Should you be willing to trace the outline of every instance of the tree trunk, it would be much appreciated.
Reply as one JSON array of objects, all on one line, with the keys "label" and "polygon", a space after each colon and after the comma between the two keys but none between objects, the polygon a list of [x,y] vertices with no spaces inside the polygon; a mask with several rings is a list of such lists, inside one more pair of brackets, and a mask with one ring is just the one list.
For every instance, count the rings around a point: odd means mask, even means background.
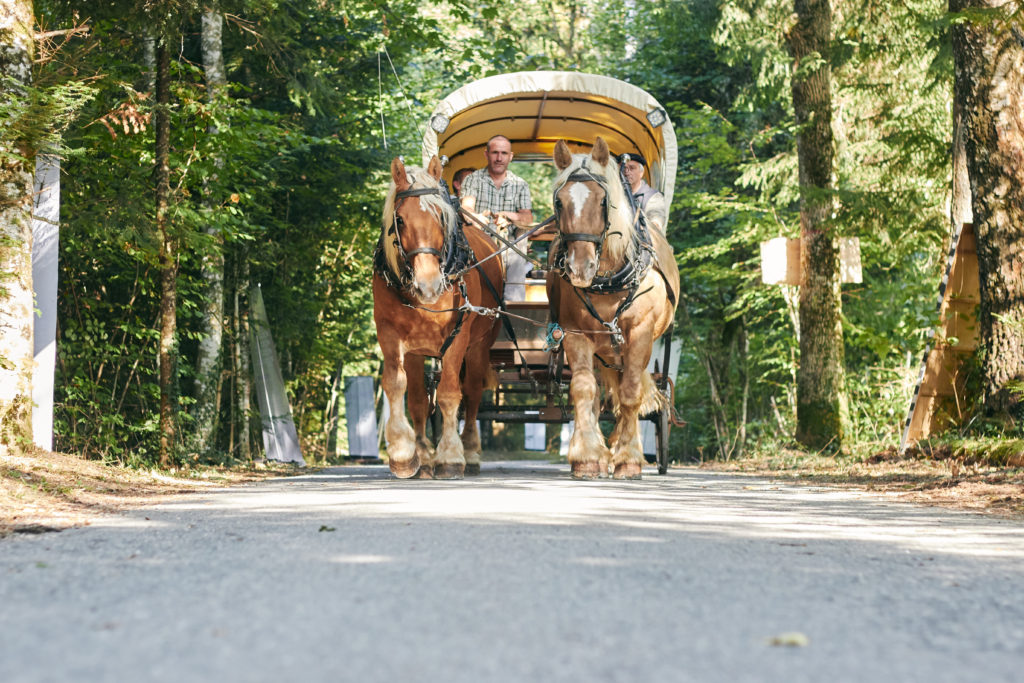
[{"label": "tree trunk", "polygon": [[841,446],[846,415],[843,369],[843,344],[837,240],[829,224],[834,207],[833,148],[829,60],[830,56],[831,7],[828,0],[794,0],[795,13],[786,36],[793,61],[792,96],[798,129],[797,146],[799,165],[802,278],[799,303],[800,333],[800,359],[797,382],[797,439],[810,448],[836,450]]},{"label": "tree trunk", "polygon": [[238,259],[234,301],[235,305],[235,354],[236,360],[235,377],[237,389],[235,399],[237,408],[238,458],[243,461],[252,460],[250,434],[250,417],[251,393],[249,339],[248,303],[247,295],[249,284],[249,268],[247,260],[247,249],[242,247],[237,250]]},{"label": "tree trunk", "polygon": [[161,282],[159,353],[160,417],[160,462],[164,467],[172,464],[176,441],[176,415],[175,366],[177,358],[176,331],[176,306],[177,248],[171,232],[167,214],[170,194],[169,146],[170,128],[170,82],[169,54],[165,38],[161,38],[157,46],[155,118],[155,180],[156,226],[160,241],[159,262]]},{"label": "tree trunk", "polygon": [[[973,222],[972,199],[966,149],[966,136],[963,107],[965,83],[957,77],[954,82],[953,120],[952,178],[950,208],[951,235],[957,234],[963,224]],[[947,264],[944,259],[940,263],[940,272],[944,272]]]},{"label": "tree trunk", "polygon": [[[1022,396],[1010,390],[1016,382],[1024,381],[1024,29],[1019,22],[1020,3],[1006,0],[950,0],[950,10],[983,9],[994,10],[984,23],[970,19],[954,25],[955,93],[962,108],[965,144],[977,246],[980,288],[979,327],[982,350],[985,412],[994,416],[1022,413]],[[1017,20],[1009,16],[1015,11]]]},{"label": "tree trunk", "polygon": [[[33,350],[32,223],[31,215],[34,166],[30,161],[32,150],[27,149],[6,123],[0,130],[0,260],[0,454],[22,451],[32,446],[32,375],[34,363]],[[0,79],[0,98],[29,105],[23,86],[30,86],[34,39],[33,3],[29,0],[0,0]]]},{"label": "tree trunk", "polygon": [[[201,326],[202,337],[198,348],[194,388],[196,401],[194,409],[195,426],[193,447],[198,454],[208,454],[214,445],[220,407],[218,399],[222,364],[222,344],[224,313],[224,269],[223,238],[220,230],[212,221],[205,229],[213,244],[202,258],[201,273],[205,286]],[[202,17],[202,56],[209,104],[214,108],[225,93],[227,81],[224,67],[221,36],[223,20],[218,8],[206,8]],[[217,204],[206,196],[204,202],[207,213],[212,214]],[[210,126],[208,133],[212,136],[217,134],[216,126]],[[218,167],[223,163],[218,157],[213,163]]]}]

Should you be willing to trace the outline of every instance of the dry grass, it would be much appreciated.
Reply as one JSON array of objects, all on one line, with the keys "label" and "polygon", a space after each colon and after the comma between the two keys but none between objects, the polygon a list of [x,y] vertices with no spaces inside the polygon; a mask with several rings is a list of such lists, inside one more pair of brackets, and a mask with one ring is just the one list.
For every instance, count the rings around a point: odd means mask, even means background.
[{"label": "dry grass", "polygon": [[[100,516],[155,503],[164,497],[295,473],[291,466],[226,469],[205,468],[173,472],[139,471],[63,454],[38,451],[29,456],[0,456],[0,537],[14,533],[39,533],[86,525]],[[818,456],[792,450],[783,450],[772,454],[752,457],[737,461],[703,463],[702,468],[752,473],[776,479],[817,485],[885,492],[905,501],[991,514],[1024,520],[1024,468],[990,465],[991,458],[965,457],[954,451],[913,452],[903,457],[890,450],[866,458]],[[548,454],[530,454],[547,460]]]},{"label": "dry grass", "polygon": [[13,533],[39,533],[86,525],[99,516],[154,503],[163,497],[287,474],[291,469],[278,468],[225,470],[207,469],[166,473],[128,469],[64,454],[37,451],[30,455],[0,455],[0,537]]},{"label": "dry grass", "polygon": [[757,474],[777,479],[827,486],[884,492],[904,501],[985,513],[1024,520],[1024,469],[1008,466],[997,466],[950,454],[949,459],[936,459],[918,451],[901,456],[891,449],[865,459],[842,456],[811,455],[798,451],[783,450],[779,454],[758,456],[726,463],[705,463],[702,467],[723,471],[739,471]]}]

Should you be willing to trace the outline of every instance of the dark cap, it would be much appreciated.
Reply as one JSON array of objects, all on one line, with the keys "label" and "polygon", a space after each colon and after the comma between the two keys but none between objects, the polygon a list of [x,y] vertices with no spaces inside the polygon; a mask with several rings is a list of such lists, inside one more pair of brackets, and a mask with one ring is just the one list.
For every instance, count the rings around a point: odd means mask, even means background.
[{"label": "dark cap", "polygon": [[619,156],[619,161],[620,165],[624,164],[628,161],[634,161],[645,167],[649,167],[646,160],[640,153],[624,153]]}]

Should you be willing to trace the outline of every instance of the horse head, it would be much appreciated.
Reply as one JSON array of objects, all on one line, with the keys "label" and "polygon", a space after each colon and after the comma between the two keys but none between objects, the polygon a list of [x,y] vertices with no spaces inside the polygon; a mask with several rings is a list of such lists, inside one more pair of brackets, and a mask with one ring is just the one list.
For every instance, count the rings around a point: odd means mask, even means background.
[{"label": "horse head", "polygon": [[398,156],[391,163],[392,185],[385,207],[384,220],[386,233],[385,246],[386,258],[393,271],[408,283],[408,292],[422,304],[434,304],[447,287],[447,279],[443,272],[443,262],[450,247],[449,234],[454,223],[453,209],[442,197],[439,181],[442,169],[439,159],[434,155],[425,171],[416,167],[407,168]]},{"label": "horse head", "polygon": [[554,163],[560,173],[555,182],[553,205],[560,234],[561,248],[564,252],[564,275],[574,287],[588,288],[598,273],[621,266],[624,258],[631,257],[633,248],[632,227],[628,201],[619,176],[619,170],[603,138],[597,137],[590,155],[572,155],[564,140],[559,140],[554,149]]}]

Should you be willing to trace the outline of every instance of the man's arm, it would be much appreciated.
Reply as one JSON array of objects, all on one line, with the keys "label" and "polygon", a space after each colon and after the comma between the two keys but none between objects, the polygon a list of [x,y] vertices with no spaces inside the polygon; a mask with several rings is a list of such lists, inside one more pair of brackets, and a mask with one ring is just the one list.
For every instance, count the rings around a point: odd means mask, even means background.
[{"label": "man's arm", "polygon": [[515,198],[514,205],[518,209],[514,211],[500,212],[505,215],[510,222],[520,227],[530,226],[533,222],[532,201],[528,184],[524,181],[518,190]]},{"label": "man's arm", "polygon": [[649,198],[644,211],[649,220],[650,224],[663,234],[666,232],[667,214],[667,207],[664,196],[661,192],[657,192]]},{"label": "man's arm", "polygon": [[486,210],[482,212],[475,212],[476,196],[463,196],[461,199],[461,207],[465,212],[469,214],[485,226],[490,223],[492,219],[491,212]]},{"label": "man's arm", "polygon": [[498,212],[497,217],[504,217],[507,221],[515,224],[520,227],[531,225],[533,222],[533,215],[531,209],[522,209],[518,211],[506,211]]}]

